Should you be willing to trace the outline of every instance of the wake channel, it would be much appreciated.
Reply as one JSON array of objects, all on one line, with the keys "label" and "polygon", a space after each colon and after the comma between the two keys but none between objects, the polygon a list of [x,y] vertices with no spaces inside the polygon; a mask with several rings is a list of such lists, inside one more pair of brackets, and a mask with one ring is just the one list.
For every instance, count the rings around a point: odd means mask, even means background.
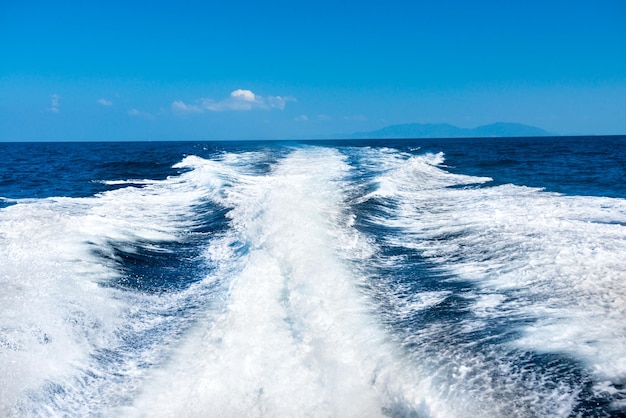
[{"label": "wake channel", "polygon": [[211,245],[206,256],[221,265],[215,274],[229,277],[224,308],[207,316],[187,337],[168,366],[158,372],[128,413],[143,416],[378,416],[415,413],[425,408],[416,393],[420,384],[398,365],[398,357],[376,320],[367,297],[359,289],[365,278],[358,266],[358,259],[370,257],[373,248],[353,226],[354,218],[346,201],[354,187],[346,179],[350,171],[343,155],[333,149],[306,148],[295,150],[283,159],[265,176],[240,175],[234,185],[225,192],[224,203],[230,207],[231,231],[222,240]]}]

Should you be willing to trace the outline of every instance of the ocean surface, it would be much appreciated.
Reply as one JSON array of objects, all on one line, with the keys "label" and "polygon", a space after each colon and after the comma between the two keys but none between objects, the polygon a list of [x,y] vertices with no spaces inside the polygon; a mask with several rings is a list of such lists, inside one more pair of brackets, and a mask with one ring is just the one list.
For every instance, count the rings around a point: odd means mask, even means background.
[{"label": "ocean surface", "polygon": [[63,143],[0,143],[0,417],[589,417],[626,416],[626,137],[557,137],[545,138],[243,142]]}]

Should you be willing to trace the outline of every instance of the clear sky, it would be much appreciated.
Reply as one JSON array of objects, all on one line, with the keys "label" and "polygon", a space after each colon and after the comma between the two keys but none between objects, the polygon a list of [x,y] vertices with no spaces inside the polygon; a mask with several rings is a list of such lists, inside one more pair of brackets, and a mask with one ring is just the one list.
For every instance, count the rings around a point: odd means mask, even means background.
[{"label": "clear sky", "polygon": [[297,1],[134,1],[0,0],[0,140],[168,140],[302,138],[371,130],[398,123],[448,123],[467,128],[499,121],[531,124],[559,134],[626,134],[626,0],[563,1],[559,0],[493,1]]}]

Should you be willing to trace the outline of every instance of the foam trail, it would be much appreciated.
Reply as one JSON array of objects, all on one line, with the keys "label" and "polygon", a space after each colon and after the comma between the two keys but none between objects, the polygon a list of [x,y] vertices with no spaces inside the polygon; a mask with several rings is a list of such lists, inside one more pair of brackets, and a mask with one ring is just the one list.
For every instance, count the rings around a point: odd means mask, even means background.
[{"label": "foam trail", "polygon": [[[366,159],[377,161],[379,166],[378,187],[369,197],[380,203],[386,214],[369,218],[376,224],[395,229],[399,233],[388,233],[386,239],[388,245],[416,252],[437,267],[441,275],[450,274],[452,280],[472,282],[479,291],[464,295],[473,314],[463,325],[468,333],[478,334],[492,323],[509,323],[503,330],[504,342],[516,335],[509,344],[493,344],[501,360],[524,354],[509,350],[531,350],[535,352],[564,354],[583,362],[586,367],[582,374],[591,373],[595,394],[600,399],[614,398],[613,408],[622,408],[620,390],[626,380],[626,290],[623,284],[626,256],[626,201],[622,199],[566,196],[520,186],[470,187],[490,179],[456,175],[441,169],[442,156],[426,155],[414,156],[390,152],[372,152]],[[567,415],[585,384],[573,382],[562,388],[559,415]],[[557,379],[548,375],[554,371],[536,369],[549,381]],[[572,371],[560,378],[562,384],[572,377]],[[538,394],[548,386],[544,384],[536,389]]]},{"label": "foam trail", "polygon": [[81,238],[69,237],[67,232],[81,228],[76,219],[59,213],[51,201],[45,204],[15,205],[0,212],[0,247],[2,262],[0,269],[0,284],[3,290],[0,297],[0,320],[2,324],[0,370],[0,410],[5,417],[15,407],[24,390],[39,386],[47,379],[62,378],[73,364],[85,362],[91,344],[98,345],[100,332],[110,335],[119,324],[115,316],[122,308],[111,295],[112,291],[99,287],[96,282],[114,277],[115,272],[95,260],[88,250],[80,245]]},{"label": "foam trail", "polygon": [[[158,350],[151,354],[149,332],[165,327],[172,316],[168,311],[185,300],[185,295],[161,296],[125,291],[113,285],[123,278],[121,252],[133,254],[143,251],[167,252],[162,245],[186,240],[199,220],[194,209],[219,191],[221,180],[211,174],[208,166],[203,170],[148,184],[141,188],[129,187],[86,198],[58,198],[17,200],[15,204],[0,210],[0,298],[0,416],[12,416],[58,414],[93,414],[132,395],[132,388]],[[145,337],[143,341],[132,341],[137,335]],[[161,343],[166,346],[168,335],[164,334]]]},{"label": "foam trail", "polygon": [[[265,176],[234,174],[232,186],[225,190],[223,204],[230,206],[231,229],[222,240],[212,242],[207,252],[210,262],[220,266],[215,274],[229,283],[222,311],[211,310],[186,337],[165,368],[156,370],[132,406],[120,410],[121,414],[133,416],[415,416],[452,417],[464,415],[486,417],[515,415],[522,416],[568,416],[577,392],[568,381],[542,386],[547,376],[536,375],[530,363],[513,363],[511,353],[497,346],[492,350],[478,350],[453,338],[456,331],[442,322],[412,326],[408,335],[384,332],[381,324],[388,323],[380,299],[392,300],[394,314],[403,321],[434,308],[452,295],[450,291],[427,291],[404,297],[383,283],[396,281],[395,277],[374,277],[372,260],[379,260],[378,248],[355,228],[355,219],[348,202],[361,201],[362,186],[347,180],[353,178],[344,156],[333,149],[307,148],[291,152]],[[441,185],[447,181],[476,183],[482,180],[438,171],[428,157],[412,163],[409,173],[426,167],[431,173],[423,179],[433,178]],[[389,150],[377,162],[393,166],[394,152]],[[484,298],[480,306],[488,311],[499,299]],[[387,193],[394,191],[394,181],[388,182]]]},{"label": "foam trail", "polygon": [[[410,155],[390,149],[280,147],[261,152],[212,154],[209,159],[191,155],[175,166],[182,173],[164,180],[106,180],[107,185],[121,188],[91,197],[11,200],[0,211],[0,406],[1,416],[417,416],[422,417],[599,416],[623,409],[625,370],[624,290],[626,205],[622,199],[570,197],[512,185],[489,187],[489,178],[458,175],[445,170],[443,154]],[[174,273],[172,287],[151,287],[126,275],[134,261],[148,254]],[[193,270],[183,264],[193,258]]]},{"label": "foam trail", "polygon": [[212,260],[223,265],[218,274],[228,275],[230,282],[225,308],[221,313],[209,315],[186,339],[167,367],[155,373],[154,379],[136,401],[133,409],[126,409],[124,413],[149,416],[379,416],[400,411],[424,411],[428,408],[417,394],[420,384],[415,378],[407,385],[407,374],[395,366],[398,356],[377,324],[366,298],[357,289],[363,277],[343,254],[367,257],[372,248],[352,226],[353,219],[345,203],[349,185],[344,179],[349,171],[343,156],[334,150],[313,148],[295,151],[285,158],[266,176],[240,176],[240,183],[227,192],[226,201],[231,207],[232,231],[221,243],[215,242],[208,252]]}]

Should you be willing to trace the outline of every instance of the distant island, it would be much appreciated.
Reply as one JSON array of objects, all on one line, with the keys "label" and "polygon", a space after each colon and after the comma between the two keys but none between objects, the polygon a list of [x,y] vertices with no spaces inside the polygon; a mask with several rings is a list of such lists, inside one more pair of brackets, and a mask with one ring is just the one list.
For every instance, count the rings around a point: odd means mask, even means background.
[{"label": "distant island", "polygon": [[358,132],[348,136],[353,139],[373,139],[402,138],[453,138],[476,137],[525,137],[552,136],[553,134],[537,127],[516,123],[509,123],[500,122],[471,128],[462,128],[449,124],[444,123],[438,124],[424,124],[416,123],[392,125],[378,130],[366,132]]}]

